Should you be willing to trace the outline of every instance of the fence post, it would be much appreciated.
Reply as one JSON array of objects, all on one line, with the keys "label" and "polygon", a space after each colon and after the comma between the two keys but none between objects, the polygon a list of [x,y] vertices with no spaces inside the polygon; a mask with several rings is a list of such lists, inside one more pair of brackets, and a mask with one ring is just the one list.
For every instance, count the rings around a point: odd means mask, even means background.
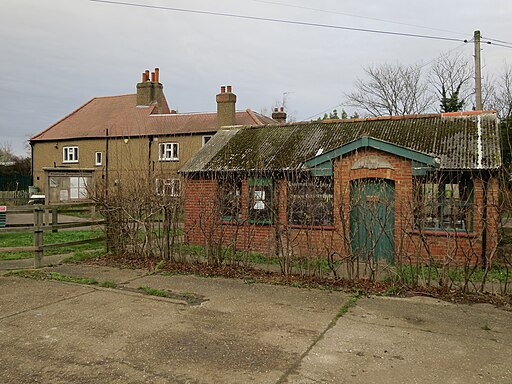
[{"label": "fence post", "polygon": [[52,208],[52,223],[51,221],[52,228],[52,232],[54,233],[58,232],[58,230],[55,226],[57,223],[58,225],[58,212],[57,208]]},{"label": "fence post", "polygon": [[34,254],[34,267],[39,269],[42,265],[43,253],[43,247],[42,249],[43,241],[43,217],[44,209],[37,205],[34,209],[34,245],[35,249]]}]

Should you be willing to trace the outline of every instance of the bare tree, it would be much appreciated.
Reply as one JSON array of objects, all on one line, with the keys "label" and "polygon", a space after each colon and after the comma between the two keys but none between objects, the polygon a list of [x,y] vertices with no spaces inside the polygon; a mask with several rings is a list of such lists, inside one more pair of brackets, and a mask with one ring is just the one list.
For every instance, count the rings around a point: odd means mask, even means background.
[{"label": "bare tree", "polygon": [[472,79],[473,75],[472,66],[462,52],[458,54],[443,54],[436,60],[432,66],[431,72],[429,76],[430,81],[440,98],[440,104],[441,112],[453,112],[462,110],[474,93],[472,86]]},{"label": "bare tree", "polygon": [[488,108],[496,109],[499,119],[506,119],[512,117],[512,66],[506,64],[503,73],[498,77],[497,81],[492,82],[488,90],[488,97],[484,99],[484,105]]},{"label": "bare tree", "polygon": [[354,92],[345,95],[350,106],[363,109],[371,116],[416,114],[423,113],[430,109],[434,99],[433,95],[429,92],[428,85],[424,80],[421,66],[417,65],[408,66],[399,64],[386,64],[377,66],[371,66],[364,68],[367,78],[357,80]]}]

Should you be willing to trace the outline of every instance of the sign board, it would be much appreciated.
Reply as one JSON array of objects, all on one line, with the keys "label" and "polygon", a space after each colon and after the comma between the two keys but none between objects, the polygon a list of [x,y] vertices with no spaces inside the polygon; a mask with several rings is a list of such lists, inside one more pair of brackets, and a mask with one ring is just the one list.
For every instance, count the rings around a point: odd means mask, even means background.
[{"label": "sign board", "polygon": [[0,212],[7,212],[7,206],[0,206]]}]

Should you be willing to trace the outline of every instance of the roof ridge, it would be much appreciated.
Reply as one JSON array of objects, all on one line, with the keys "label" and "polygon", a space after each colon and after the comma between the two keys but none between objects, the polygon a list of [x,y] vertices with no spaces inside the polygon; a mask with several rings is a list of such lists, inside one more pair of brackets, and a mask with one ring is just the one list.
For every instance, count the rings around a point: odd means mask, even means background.
[{"label": "roof ridge", "polygon": [[256,124],[260,125],[264,125],[262,121],[258,119],[258,118],[254,112],[249,108],[247,108],[246,111]]},{"label": "roof ridge", "polygon": [[47,128],[40,132],[30,138],[30,140],[33,140],[47,132],[52,128],[63,121],[70,117],[88,105],[96,99],[99,97],[93,97],[93,98],[86,102],[82,105],[59,120],[51,125]]},{"label": "roof ridge", "polygon": [[441,116],[444,117],[465,116],[477,115],[482,114],[494,114],[497,112],[494,110],[474,110],[470,111],[465,111],[449,112],[441,113]]},{"label": "roof ridge", "polygon": [[114,98],[121,97],[134,96],[137,94],[135,93],[132,93],[128,94],[115,95],[103,96],[95,96],[94,99]]}]

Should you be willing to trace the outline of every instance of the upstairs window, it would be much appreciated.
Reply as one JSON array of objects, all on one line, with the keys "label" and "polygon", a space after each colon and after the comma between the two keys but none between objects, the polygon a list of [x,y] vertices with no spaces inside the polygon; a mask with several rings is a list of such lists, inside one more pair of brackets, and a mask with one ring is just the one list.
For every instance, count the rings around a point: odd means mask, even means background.
[{"label": "upstairs window", "polygon": [[102,152],[95,152],[95,165],[97,166],[101,166],[102,164]]},{"label": "upstairs window", "polygon": [[238,178],[227,178],[229,179],[219,180],[218,191],[219,195],[219,208],[222,219],[226,221],[234,221],[241,220],[242,216],[242,181]]},{"label": "upstairs window", "polygon": [[439,175],[415,179],[414,188],[414,221],[415,229],[462,231],[467,231],[469,232],[473,230],[473,203],[474,197],[473,184],[470,178],[460,175]]},{"label": "upstairs window", "polygon": [[156,191],[157,195],[162,196],[179,197],[181,189],[180,186],[180,179],[156,179]]},{"label": "upstairs window", "polygon": [[160,143],[159,146],[159,160],[162,161],[179,161],[179,144],[177,143]]},{"label": "upstairs window", "polygon": [[63,163],[78,163],[79,157],[79,153],[78,146],[65,146],[67,147],[63,147]]},{"label": "upstairs window", "polygon": [[289,180],[287,183],[287,219],[289,224],[305,226],[330,226],[334,225],[334,186],[332,177],[309,177],[296,180]]},{"label": "upstairs window", "polygon": [[250,223],[265,224],[273,224],[273,183],[271,179],[261,178],[255,178],[253,179],[249,179],[248,186],[249,184],[249,205],[248,213]]}]

